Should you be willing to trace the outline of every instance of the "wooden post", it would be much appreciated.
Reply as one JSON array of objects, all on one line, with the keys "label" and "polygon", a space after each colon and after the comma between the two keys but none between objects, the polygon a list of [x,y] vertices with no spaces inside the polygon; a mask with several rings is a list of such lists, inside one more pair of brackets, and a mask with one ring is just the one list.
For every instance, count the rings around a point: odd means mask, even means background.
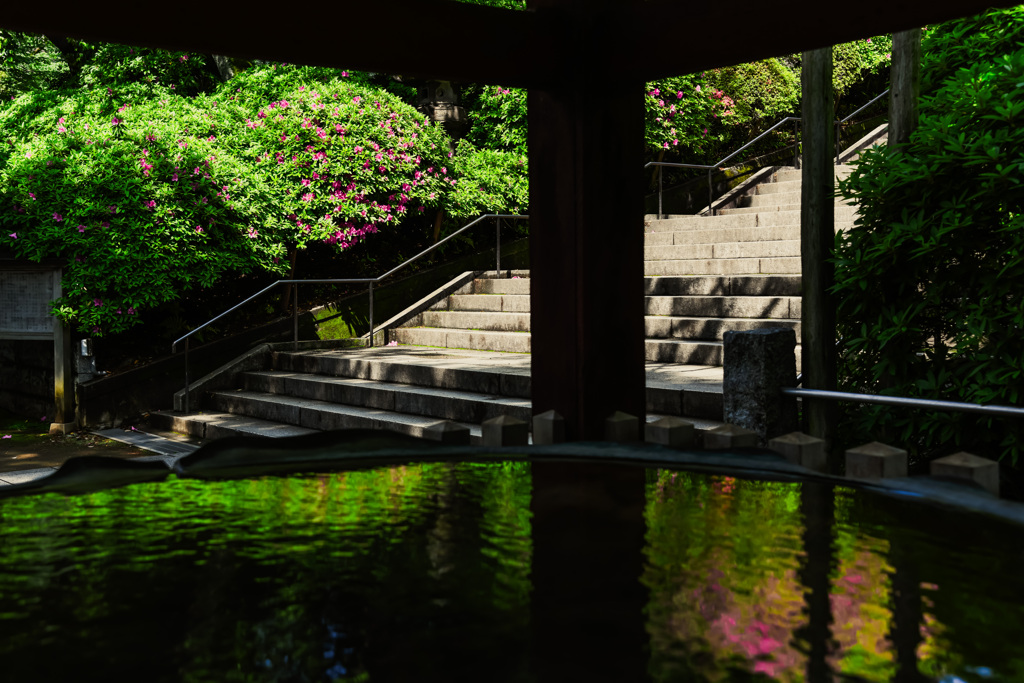
[{"label": "wooden post", "polygon": [[[55,316],[53,322],[54,360],[54,415],[48,431],[52,434],[65,434],[72,431],[76,428],[74,405],[74,378],[72,370],[72,359],[70,333],[70,328]],[[61,297],[61,283],[62,271],[58,268],[54,273],[54,284],[53,288],[54,298]]]},{"label": "wooden post", "polygon": [[921,30],[917,28],[893,34],[893,43],[890,86],[890,103],[888,144],[891,146],[905,144],[918,123],[919,111],[921,50]]},{"label": "wooden post", "polygon": [[[803,53],[802,79],[803,97],[803,155],[801,213],[802,293],[802,357],[803,387],[808,388],[832,390],[836,389],[835,300],[829,291],[834,281],[834,266],[828,262],[834,251],[834,167],[832,161],[834,142],[831,46]],[[835,405],[825,401],[804,399],[804,432],[826,441],[826,450],[831,451],[835,425]],[[830,457],[829,470],[838,471],[838,459]]]},{"label": "wooden post", "polygon": [[[536,10],[556,13],[564,18],[559,57],[551,65],[564,64],[565,73],[542,86],[529,89],[530,213],[532,396],[534,414],[554,410],[564,417],[567,440],[604,439],[606,418],[619,411],[638,417],[636,440],[645,421],[644,293],[643,288],[643,185],[644,92],[642,80],[603,77],[620,48],[622,27],[608,22],[606,14],[579,0],[544,0]],[[631,5],[633,0],[605,0],[597,5],[606,9]]]}]

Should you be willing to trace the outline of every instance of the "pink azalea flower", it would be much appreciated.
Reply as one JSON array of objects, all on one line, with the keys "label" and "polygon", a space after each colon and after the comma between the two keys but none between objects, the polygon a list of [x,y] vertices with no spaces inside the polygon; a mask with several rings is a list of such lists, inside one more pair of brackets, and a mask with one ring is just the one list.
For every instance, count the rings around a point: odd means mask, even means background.
[{"label": "pink azalea flower", "polygon": [[13,239],[17,239],[17,234],[16,232],[14,233],[10,233],[9,236],[10,237]]},{"label": "pink azalea flower", "polygon": [[4,435],[1,437],[0,438],[5,439],[11,439],[12,437],[12,435],[7,434],[9,435]]},{"label": "pink azalea flower", "polygon": [[61,222],[64,218],[58,213],[54,213],[53,216],[53,220],[57,222]]},{"label": "pink azalea flower", "polygon": [[78,226],[78,232],[80,233],[84,233],[87,227],[81,224],[79,225]]},{"label": "pink azalea flower", "polygon": [[94,299],[93,303],[95,307],[98,307],[102,305],[102,300],[97,298],[95,299]]}]

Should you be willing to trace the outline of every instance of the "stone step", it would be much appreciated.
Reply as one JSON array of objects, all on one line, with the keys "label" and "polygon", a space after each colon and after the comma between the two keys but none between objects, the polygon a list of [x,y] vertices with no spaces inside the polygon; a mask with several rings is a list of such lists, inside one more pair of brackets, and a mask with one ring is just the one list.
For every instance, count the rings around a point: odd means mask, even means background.
[{"label": "stone step", "polygon": [[464,330],[422,327],[400,327],[391,331],[392,338],[401,344],[457,349],[472,349],[518,353],[529,353],[531,349],[529,333],[479,330]]},{"label": "stone step", "polygon": [[794,329],[799,339],[801,332],[800,320],[749,318],[732,317],[728,318],[664,316],[647,316],[645,320],[645,330],[647,339],[684,339],[714,341],[721,341],[726,331],[745,331],[769,328],[785,328]]},{"label": "stone step", "polygon": [[[802,180],[802,169],[795,169],[791,168],[781,168],[775,172],[775,182],[785,182],[798,181]],[[840,165],[835,167],[835,177],[844,179],[852,173],[854,166],[850,165]]]},{"label": "stone step", "polygon": [[252,436],[276,438],[307,435],[318,430],[242,415],[237,415],[225,412],[204,410],[203,412],[185,415],[171,411],[150,412],[149,423],[152,427],[204,439],[218,439],[233,436]]},{"label": "stone step", "polygon": [[776,206],[786,204],[795,204],[799,205],[801,201],[801,191],[767,194],[755,194],[741,197],[737,200],[740,207],[765,207]]},{"label": "stone step", "polygon": [[[444,352],[400,346],[368,349],[314,352],[283,352],[274,354],[276,371],[328,379],[332,376],[379,381],[390,384],[418,387],[492,397],[529,400],[531,383],[529,354],[500,354],[475,351],[452,351]],[[648,411],[674,415],[698,416],[710,419],[721,419],[721,368],[650,363],[646,366]],[[695,401],[704,407],[695,413]]]},{"label": "stone step", "polygon": [[645,360],[663,363],[677,363],[719,366],[723,364],[723,346],[721,342],[709,341],[697,341],[666,339],[647,340],[645,344]]},{"label": "stone step", "polygon": [[432,305],[430,311],[440,311],[444,310],[453,311],[500,312],[529,312],[529,293],[525,294],[454,294]]},{"label": "stone step", "polygon": [[530,356],[526,354],[468,354],[468,358],[461,355],[437,351],[384,347],[357,351],[279,352],[274,354],[273,366],[276,370],[362,379],[460,391],[470,391],[510,397],[530,398]]},{"label": "stone step", "polygon": [[645,262],[665,260],[726,259],[755,258],[769,258],[793,256],[800,257],[800,240],[775,240],[723,243],[711,245],[695,244],[645,247],[644,252]]},{"label": "stone step", "polygon": [[[748,215],[712,216],[686,215],[663,219],[653,219],[645,220],[645,233],[660,232],[671,232],[691,230],[701,230],[731,228],[753,228],[758,227],[756,214]],[[799,221],[796,221],[795,225],[799,225]]]},{"label": "stone step", "polygon": [[[693,230],[705,230],[727,228],[746,228],[800,225],[800,208],[788,210],[744,212],[736,209],[723,209],[726,213],[714,216],[684,216],[658,220],[649,220],[645,222],[645,233],[670,232]],[[856,207],[849,205],[837,205],[833,211],[837,229],[851,226],[855,218]]]},{"label": "stone step", "polygon": [[[645,359],[650,362],[667,363],[680,363],[719,366],[723,364],[723,343],[719,341],[697,341],[666,339],[648,340],[645,346]],[[801,348],[798,343],[795,351],[797,370],[801,368]]]},{"label": "stone step", "polygon": [[699,259],[689,259],[654,261],[645,262],[645,276],[712,275],[794,274],[799,274],[801,270],[801,257],[781,257],[775,258]]},{"label": "stone step", "polygon": [[[432,310],[423,312],[411,323],[416,326],[465,330],[478,330],[516,332],[530,331],[530,316],[527,297],[527,312],[479,312],[471,310],[443,311]],[[480,295],[480,298],[490,298],[486,295]]]},{"label": "stone step", "polygon": [[652,247],[668,245],[711,244],[782,240],[800,240],[800,230],[799,225],[782,226],[740,228],[698,229],[670,232],[654,232],[645,234],[645,247]]},{"label": "stone step", "polygon": [[[794,320],[786,323],[780,322],[788,317],[781,312],[790,309],[799,310],[799,299],[786,305],[785,299],[772,299],[765,297],[658,297],[673,299],[670,305],[658,302],[648,308],[654,308],[656,312],[650,312],[645,318],[645,335],[649,338],[671,337],[686,338],[690,335],[694,338],[703,339],[712,338],[721,339],[724,331],[732,329],[745,330],[763,327],[796,326],[800,321]],[[764,312],[764,316],[750,315],[746,311],[758,311],[758,302],[746,301],[753,298],[768,299],[773,302]],[[448,321],[447,325],[437,325],[431,327],[449,331],[461,329],[456,326],[462,321]],[[702,301],[704,299],[732,299],[732,303],[720,304]],[[529,318],[519,324],[525,327],[520,332],[529,332]],[[523,314],[490,314],[495,315],[521,316]],[[714,312],[717,307],[721,312]]]},{"label": "stone step", "polygon": [[241,378],[243,390],[327,402],[478,424],[488,419],[505,415],[528,421],[532,418],[529,398],[507,397],[491,394],[379,381],[283,371],[244,372]]},{"label": "stone step", "polygon": [[[737,199],[738,208],[752,208],[761,207],[767,210],[773,207],[786,206],[794,206],[800,209],[800,204],[803,200],[800,193],[778,193],[774,195],[751,195]],[[840,196],[835,199],[837,206],[850,206],[848,202]]]},{"label": "stone step", "polygon": [[524,295],[528,296],[530,293],[530,281],[528,276],[518,276],[511,278],[479,278],[474,280],[472,284],[472,293],[477,294],[491,294]]},{"label": "stone step", "polygon": [[678,316],[708,318],[758,318],[799,320],[801,316],[801,297],[731,296],[652,296],[645,299],[646,308],[645,313],[649,316]]},{"label": "stone step", "polygon": [[742,275],[725,277],[707,276],[669,276],[645,278],[645,295],[652,296],[800,296],[802,291],[801,277],[797,275]]},{"label": "stone step", "polygon": [[760,195],[765,195],[783,193],[800,193],[801,184],[801,180],[788,180],[778,181],[774,182],[762,183],[756,186],[756,193]]},{"label": "stone step", "polygon": [[[241,390],[213,392],[208,399],[212,408],[223,413],[253,417],[270,422],[293,425],[314,431],[360,428],[391,431],[417,437],[424,437],[426,428],[440,421],[434,417],[386,411],[378,409],[345,405],[309,399]],[[467,424],[473,437],[474,429],[479,439],[480,427]]]},{"label": "stone step", "polygon": [[[800,203],[770,207],[753,207],[720,209],[719,213],[724,217],[740,215],[758,215],[757,226],[794,224],[799,226],[800,218]],[[854,220],[855,207],[837,201],[834,205],[834,221],[850,222]],[[775,216],[780,216],[783,220],[778,220]]]}]

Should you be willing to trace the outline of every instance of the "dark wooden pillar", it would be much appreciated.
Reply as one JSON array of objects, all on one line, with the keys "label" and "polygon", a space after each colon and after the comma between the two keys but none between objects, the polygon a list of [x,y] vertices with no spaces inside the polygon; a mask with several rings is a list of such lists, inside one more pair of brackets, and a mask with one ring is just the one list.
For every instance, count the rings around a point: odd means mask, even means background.
[{"label": "dark wooden pillar", "polygon": [[918,122],[918,106],[920,90],[921,38],[920,28],[894,33],[890,83],[890,107],[888,141],[888,145],[900,145],[906,143]]},{"label": "dark wooden pillar", "polygon": [[567,439],[602,439],[605,419],[617,409],[639,417],[642,426],[645,411],[642,170],[643,162],[643,82],[609,77],[607,67],[624,48],[623,28],[610,21],[602,10],[631,4],[630,0],[584,3],[577,0],[546,0],[534,4],[560,26],[559,59],[552,59],[552,67],[563,65],[547,84],[529,89],[531,316],[532,346],[532,397],[534,414],[553,409],[565,418]]},{"label": "dark wooden pillar", "polygon": [[[831,47],[803,52],[802,69],[803,106],[802,114],[803,154],[801,213],[802,293],[802,368],[804,388],[834,390],[836,386],[835,313],[834,296],[828,291],[834,281],[834,266],[827,261],[834,252],[834,191],[835,173],[833,163],[834,139]],[[830,451],[834,435],[835,404],[825,401],[804,399],[804,431],[825,440]],[[832,457],[830,467],[834,472],[837,466]]]}]

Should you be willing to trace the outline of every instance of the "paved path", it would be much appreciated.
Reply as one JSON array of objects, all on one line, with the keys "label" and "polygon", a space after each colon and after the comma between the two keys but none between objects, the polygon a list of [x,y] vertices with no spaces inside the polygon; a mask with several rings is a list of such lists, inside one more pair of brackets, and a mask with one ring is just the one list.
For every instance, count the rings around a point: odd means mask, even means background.
[{"label": "paved path", "polygon": [[[108,429],[91,432],[98,436],[134,446],[154,454],[130,459],[137,461],[162,461],[170,466],[178,458],[193,452],[198,446],[194,444],[170,439],[161,436],[138,431],[128,431],[120,429]],[[57,465],[30,469],[11,469],[5,472],[0,465],[0,487],[23,483],[47,476],[57,471]],[[97,451],[94,455],[103,455],[102,451]]]}]

